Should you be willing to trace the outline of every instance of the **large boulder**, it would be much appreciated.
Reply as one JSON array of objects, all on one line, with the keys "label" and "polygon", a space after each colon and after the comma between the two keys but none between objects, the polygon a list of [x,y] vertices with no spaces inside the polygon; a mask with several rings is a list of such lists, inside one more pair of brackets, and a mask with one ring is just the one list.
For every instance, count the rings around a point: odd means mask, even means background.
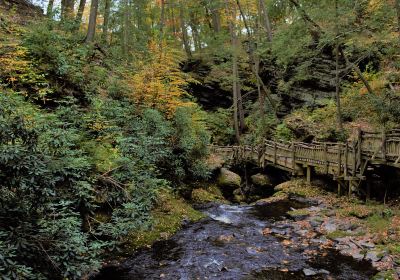
[{"label": "large boulder", "polygon": [[215,174],[217,174],[213,172],[217,172],[220,169],[222,168],[226,161],[224,158],[216,154],[210,154],[208,158],[206,160],[206,165],[209,170]]},{"label": "large boulder", "polygon": [[269,177],[266,175],[259,173],[251,176],[251,181],[254,185],[262,187],[271,187],[272,185],[272,183]]},{"label": "large boulder", "polygon": [[231,189],[235,189],[240,188],[241,184],[241,177],[237,174],[225,168],[221,168],[219,177],[218,178],[217,182],[219,187],[223,188],[222,189],[226,188]]}]

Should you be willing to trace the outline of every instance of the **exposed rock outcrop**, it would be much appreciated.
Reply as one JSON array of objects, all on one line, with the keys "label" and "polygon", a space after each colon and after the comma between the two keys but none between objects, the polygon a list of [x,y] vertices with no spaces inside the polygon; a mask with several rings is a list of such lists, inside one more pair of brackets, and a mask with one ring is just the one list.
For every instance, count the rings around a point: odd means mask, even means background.
[{"label": "exposed rock outcrop", "polygon": [[220,174],[217,181],[219,187],[223,189],[230,189],[232,190],[240,188],[241,184],[241,177],[237,174],[225,168],[221,168]]},{"label": "exposed rock outcrop", "polygon": [[251,178],[251,182],[255,185],[261,187],[272,187],[272,183],[270,179],[267,175],[259,173],[258,174],[252,175]]}]

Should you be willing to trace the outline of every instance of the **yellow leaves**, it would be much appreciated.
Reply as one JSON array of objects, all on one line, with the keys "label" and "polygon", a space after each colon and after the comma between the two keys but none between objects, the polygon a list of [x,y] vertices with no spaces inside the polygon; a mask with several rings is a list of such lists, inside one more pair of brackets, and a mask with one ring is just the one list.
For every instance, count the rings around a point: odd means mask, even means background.
[{"label": "yellow leaves", "polygon": [[0,75],[5,78],[5,82],[13,84],[17,81],[20,74],[26,72],[29,67],[29,62],[26,58],[27,51],[24,47],[10,45],[6,46],[1,46],[0,44],[0,49],[5,49],[6,51],[1,55],[0,60]]},{"label": "yellow leaves", "polygon": [[140,62],[138,66],[139,70],[137,73],[128,77],[128,81],[132,89],[131,98],[138,104],[144,106],[158,109],[166,113],[169,118],[173,115],[177,107],[184,106],[191,106],[192,103],[182,99],[189,96],[185,88],[189,82],[195,82],[189,75],[181,71],[179,66],[180,58],[178,52],[165,46],[160,50],[153,41],[149,46],[150,52],[152,56],[149,60]]},{"label": "yellow leaves", "polygon": [[23,92],[27,90],[31,93],[36,93],[38,98],[44,98],[47,94],[51,92],[46,81],[45,76],[38,71],[33,63],[28,56],[28,50],[24,47],[14,43],[12,44],[0,44],[0,82],[1,82],[13,88]]}]

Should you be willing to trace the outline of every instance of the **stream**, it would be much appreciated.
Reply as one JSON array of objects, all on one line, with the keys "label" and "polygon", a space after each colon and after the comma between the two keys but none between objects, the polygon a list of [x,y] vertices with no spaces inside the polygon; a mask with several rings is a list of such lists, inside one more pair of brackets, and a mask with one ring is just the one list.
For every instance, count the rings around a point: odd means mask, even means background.
[{"label": "stream", "polygon": [[[156,242],[152,247],[140,250],[118,267],[104,268],[95,279],[99,280],[108,279],[183,279],[292,279],[370,279],[376,272],[368,261],[356,261],[350,257],[345,257],[330,249],[324,249],[315,244],[304,243],[297,233],[292,221],[285,215],[288,210],[313,207],[309,202],[292,199],[288,199],[267,204],[249,205],[242,206],[210,204],[199,207],[208,217],[198,222],[185,225],[182,229],[170,239]],[[290,234],[290,238],[285,242],[280,236]],[[268,234],[262,231],[268,227]]]}]

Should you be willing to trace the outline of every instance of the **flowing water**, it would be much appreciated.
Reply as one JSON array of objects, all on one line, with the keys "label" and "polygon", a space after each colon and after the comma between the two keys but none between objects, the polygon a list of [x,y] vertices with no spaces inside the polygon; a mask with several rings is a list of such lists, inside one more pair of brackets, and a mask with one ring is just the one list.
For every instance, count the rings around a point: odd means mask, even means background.
[{"label": "flowing water", "polygon": [[[333,251],[307,246],[284,246],[281,239],[270,234],[263,236],[263,229],[268,228],[276,232],[285,233],[290,225],[291,221],[287,221],[287,227],[281,223],[275,226],[274,221],[285,219],[286,212],[291,209],[311,206],[296,200],[287,200],[265,205],[243,206],[210,204],[200,209],[209,217],[199,222],[187,225],[169,240],[156,242],[151,248],[140,250],[120,266],[105,269],[94,279],[98,280],[109,279],[183,279],[290,279],[369,279],[375,272],[368,262],[357,262],[350,258],[344,257]],[[301,242],[300,237],[291,232],[291,243]],[[311,256],[305,254],[305,250],[314,250],[318,253]],[[304,274],[315,274],[309,276]]]}]

